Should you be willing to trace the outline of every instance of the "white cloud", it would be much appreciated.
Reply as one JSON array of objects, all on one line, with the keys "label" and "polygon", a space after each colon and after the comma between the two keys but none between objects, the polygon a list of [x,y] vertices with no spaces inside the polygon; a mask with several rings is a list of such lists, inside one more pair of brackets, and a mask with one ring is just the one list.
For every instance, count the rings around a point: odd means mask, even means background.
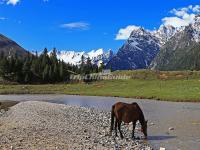
[{"label": "white cloud", "polygon": [[[17,5],[20,1],[21,0],[0,0],[0,4],[6,3],[8,5],[13,5],[13,6]],[[49,2],[49,0],[43,0],[43,2]]]},{"label": "white cloud", "polygon": [[171,25],[175,27],[187,26],[188,25],[194,21],[195,15],[193,14],[189,14],[191,15],[186,14],[185,16],[181,18],[177,17],[166,17],[162,19],[164,25]]},{"label": "white cloud", "polygon": [[116,36],[115,40],[124,40],[128,39],[132,31],[135,30],[139,29],[140,27],[134,25],[130,25],[124,28],[121,28]]},{"label": "white cloud", "polygon": [[7,19],[8,18],[2,17],[0,17],[0,20],[3,21]]},{"label": "white cloud", "polygon": [[19,0],[7,0],[6,4],[9,5],[9,4],[14,5],[15,5],[21,1]]},{"label": "white cloud", "polygon": [[85,22],[74,22],[70,23],[63,24],[59,27],[65,28],[72,29],[88,30],[90,25],[90,24]]},{"label": "white cloud", "polygon": [[175,8],[170,11],[174,16],[170,17],[166,17],[162,19],[163,24],[166,25],[171,25],[175,27],[177,27],[186,26],[190,24],[194,21],[195,15],[195,14],[200,13],[200,6],[198,5],[192,6],[194,5],[189,5],[188,7],[178,8],[180,9],[175,9]]},{"label": "white cloud", "polygon": [[200,6],[198,5],[197,5],[192,8],[193,12],[198,13],[200,13]]},{"label": "white cloud", "polygon": [[[173,15],[172,16],[166,17],[163,18],[162,21],[164,25],[171,25],[175,27],[187,26],[188,25],[193,22],[196,14],[200,13],[200,5],[189,5],[189,6],[177,9],[173,9],[169,12]],[[124,40],[128,39],[132,31],[137,29],[140,28],[134,25],[128,25],[128,26],[119,30],[117,35],[116,36],[115,40]]]}]

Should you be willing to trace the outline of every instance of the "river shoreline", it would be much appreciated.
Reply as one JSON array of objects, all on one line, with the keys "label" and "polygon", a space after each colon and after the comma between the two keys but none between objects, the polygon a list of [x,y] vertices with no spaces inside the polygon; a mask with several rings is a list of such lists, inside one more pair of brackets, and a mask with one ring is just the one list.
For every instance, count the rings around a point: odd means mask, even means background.
[{"label": "river shoreline", "polygon": [[[127,126],[123,126],[122,128],[125,134],[126,139],[114,138],[114,136],[109,136],[110,120],[110,112],[100,111],[95,109],[91,109],[83,107],[72,106],[59,104],[55,104],[44,102],[28,101],[30,102],[22,102],[12,107],[0,117],[0,149],[46,149],[50,150],[59,149],[78,149],[98,149],[108,150],[115,149],[126,149],[147,150],[151,149],[150,145],[146,141],[140,140],[133,140],[129,137],[131,137],[131,132]],[[139,132],[137,136],[141,136]]]},{"label": "river shoreline", "polygon": [[160,101],[186,102],[200,102],[199,85],[199,80],[197,79],[183,80],[185,79],[179,80],[165,80],[151,79],[147,80],[137,79],[132,80],[115,80],[101,81],[93,82],[89,84],[80,83],[74,84],[51,84],[29,85],[23,85],[19,84],[15,85],[8,85],[0,84],[0,94],[58,94],[74,95],[87,96],[95,96],[116,97],[130,98],[141,99],[152,99]]},{"label": "river shoreline", "polygon": [[[33,101],[37,101],[41,102],[42,101],[54,103],[59,104],[63,104],[71,106],[91,108],[102,111],[110,112],[113,104],[120,101],[127,103],[137,102],[140,106],[144,113],[146,121],[148,119],[148,140],[155,150],[159,149],[160,147],[164,147],[167,149],[174,149],[189,150],[187,149],[199,150],[200,144],[200,128],[200,120],[199,116],[200,112],[200,103],[175,102],[168,102],[164,101],[132,99],[112,97],[83,96],[59,95],[0,95],[0,100],[11,100],[20,102]],[[169,130],[170,128],[174,128],[174,130]]]},{"label": "river shoreline", "polygon": [[[161,99],[158,98],[157,100],[155,97],[141,97],[143,96],[139,97],[134,97],[124,96],[126,97],[120,96],[116,96],[100,95],[95,95],[79,94],[72,94],[56,93],[0,93],[0,96],[4,96],[6,95],[10,96],[17,95],[42,95],[40,96],[47,95],[53,95],[58,96],[56,95],[72,96],[78,96],[93,97],[101,97],[110,98],[114,98],[131,99],[129,100],[133,99],[144,100],[149,101],[147,100],[152,101],[168,102],[177,103],[195,103],[200,104],[200,100],[177,100]],[[10,101],[9,98],[8,101]]]}]

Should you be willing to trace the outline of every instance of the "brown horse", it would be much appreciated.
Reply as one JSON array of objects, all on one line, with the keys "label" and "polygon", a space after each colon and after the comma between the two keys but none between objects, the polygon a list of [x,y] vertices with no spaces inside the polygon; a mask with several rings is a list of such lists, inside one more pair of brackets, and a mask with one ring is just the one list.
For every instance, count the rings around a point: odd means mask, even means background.
[{"label": "brown horse", "polygon": [[123,135],[121,130],[121,126],[122,120],[124,123],[128,123],[133,122],[133,125],[132,138],[136,138],[134,136],[134,132],[137,120],[138,122],[138,119],[142,127],[142,131],[144,134],[146,140],[147,138],[147,121],[145,121],[144,115],[141,109],[137,103],[128,104],[120,102],[118,102],[112,106],[111,117],[111,126],[110,131],[112,135],[112,132],[114,124],[114,117],[115,119],[115,133],[117,137],[117,126],[120,133],[121,138],[123,138]]}]

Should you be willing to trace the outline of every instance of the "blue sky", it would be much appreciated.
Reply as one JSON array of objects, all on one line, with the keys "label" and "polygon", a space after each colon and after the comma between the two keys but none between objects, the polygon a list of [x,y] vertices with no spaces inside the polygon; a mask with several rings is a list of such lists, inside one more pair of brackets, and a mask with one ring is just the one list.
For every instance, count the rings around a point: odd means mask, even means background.
[{"label": "blue sky", "polygon": [[[191,4],[193,7],[200,4],[199,0],[19,0],[0,0],[0,32],[14,40],[26,49],[31,50],[42,50],[45,46],[49,49],[55,47],[60,50],[74,50],[79,51],[83,50],[88,51],[99,48],[110,49],[110,48],[116,51],[121,47],[125,40],[116,40],[116,36],[121,29],[134,25],[137,26],[143,26],[144,28],[152,30],[159,27],[162,23],[166,23],[163,18],[168,17],[183,17],[176,12],[176,10],[180,11],[183,7],[188,8]],[[197,12],[188,12],[189,14],[198,13]],[[167,19],[172,22],[174,18]],[[174,8],[175,12],[171,12]]]}]

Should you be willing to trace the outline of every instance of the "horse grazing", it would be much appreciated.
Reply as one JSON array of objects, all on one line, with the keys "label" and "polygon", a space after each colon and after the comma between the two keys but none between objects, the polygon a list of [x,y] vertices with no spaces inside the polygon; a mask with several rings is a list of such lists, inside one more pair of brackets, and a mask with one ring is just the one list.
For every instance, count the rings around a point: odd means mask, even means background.
[{"label": "horse grazing", "polygon": [[141,109],[138,104],[134,102],[135,103],[130,104],[119,102],[112,106],[111,117],[111,125],[110,132],[112,135],[112,132],[114,124],[114,117],[115,119],[115,133],[117,137],[117,126],[120,133],[121,138],[123,138],[123,135],[121,130],[121,126],[122,120],[124,123],[128,123],[133,122],[133,125],[132,138],[136,138],[134,136],[134,132],[137,120],[138,122],[138,119],[142,127],[142,131],[145,137],[146,140],[147,138],[147,121],[145,121],[144,115]]}]

